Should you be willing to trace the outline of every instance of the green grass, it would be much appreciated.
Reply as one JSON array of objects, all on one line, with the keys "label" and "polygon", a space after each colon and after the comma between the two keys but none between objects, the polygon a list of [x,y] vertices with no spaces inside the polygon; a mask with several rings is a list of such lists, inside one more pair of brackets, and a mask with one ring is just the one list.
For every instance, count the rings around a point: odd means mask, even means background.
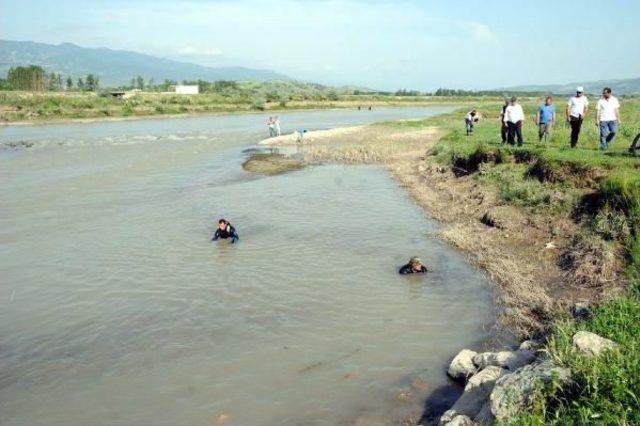
[{"label": "green grass", "polygon": [[[430,152],[431,158],[441,164],[450,166],[454,172],[495,188],[503,203],[521,206],[531,215],[542,213],[572,218],[582,225],[584,234],[596,239],[602,247],[625,247],[627,265],[631,286],[624,294],[596,306],[590,321],[577,323],[567,318],[561,319],[546,348],[549,354],[558,364],[571,368],[573,375],[573,384],[563,390],[553,385],[542,389],[533,409],[506,423],[521,425],[640,425],[640,174],[640,158],[631,157],[627,151],[633,137],[640,132],[640,99],[627,99],[622,102],[623,125],[607,153],[599,151],[599,136],[593,113],[585,120],[579,144],[575,150],[569,147],[569,128],[563,124],[563,103],[559,107],[558,123],[548,143],[539,142],[533,118],[537,102],[528,99],[524,103],[527,120],[523,130],[525,143],[521,148],[501,145],[498,117],[501,105],[497,103],[481,103],[475,106],[484,118],[478,123],[472,136],[465,136],[463,119],[466,109],[426,120],[387,124],[399,128],[415,129],[431,126],[443,127],[448,133]],[[588,330],[618,342],[621,348],[603,354],[596,358],[588,358],[573,349],[572,336],[577,330]]]},{"label": "green grass", "polygon": [[[547,346],[548,355],[558,364],[570,368],[572,372],[572,385],[563,389],[548,388],[531,411],[511,420],[508,424],[529,425],[640,425],[640,299],[636,290],[631,290],[630,294],[602,304],[596,308],[592,319],[584,323],[566,322],[558,326]],[[605,352],[597,357],[589,357],[580,353],[573,347],[572,336],[578,330],[587,330],[611,339],[619,344],[619,348]]]}]

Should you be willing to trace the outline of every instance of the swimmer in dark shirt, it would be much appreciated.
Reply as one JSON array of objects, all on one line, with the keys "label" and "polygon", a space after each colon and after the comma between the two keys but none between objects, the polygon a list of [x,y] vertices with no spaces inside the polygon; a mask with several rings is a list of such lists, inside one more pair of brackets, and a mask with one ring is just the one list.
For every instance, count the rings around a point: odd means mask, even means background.
[{"label": "swimmer in dark shirt", "polygon": [[215,241],[219,239],[224,239],[231,238],[230,244],[235,243],[239,238],[239,237],[235,229],[228,221],[224,219],[220,219],[218,222],[218,227],[211,241]]},{"label": "swimmer in dark shirt", "polygon": [[416,257],[412,257],[409,262],[409,263],[401,267],[398,274],[404,275],[418,273],[424,273],[428,272],[427,268],[421,262],[420,258]]}]

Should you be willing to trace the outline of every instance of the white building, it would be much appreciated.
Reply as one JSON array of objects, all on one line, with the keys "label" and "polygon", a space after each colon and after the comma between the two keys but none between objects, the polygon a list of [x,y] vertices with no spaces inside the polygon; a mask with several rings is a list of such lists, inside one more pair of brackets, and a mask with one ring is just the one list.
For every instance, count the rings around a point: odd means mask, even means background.
[{"label": "white building", "polygon": [[197,85],[176,85],[175,88],[175,93],[178,94],[198,94],[199,92],[199,86]]}]

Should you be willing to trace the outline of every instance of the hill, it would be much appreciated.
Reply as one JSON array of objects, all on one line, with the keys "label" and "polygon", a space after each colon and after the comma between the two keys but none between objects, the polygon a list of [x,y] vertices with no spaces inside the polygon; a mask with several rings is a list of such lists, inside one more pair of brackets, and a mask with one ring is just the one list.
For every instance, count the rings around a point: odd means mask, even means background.
[{"label": "hill", "polygon": [[511,87],[502,89],[506,91],[539,92],[546,92],[558,94],[569,94],[574,92],[577,86],[583,86],[588,94],[599,94],[603,87],[611,87],[615,94],[636,95],[640,95],[640,78],[633,78],[631,79],[619,79],[603,80],[587,82],[575,82],[564,84],[534,85],[527,85]]},{"label": "hill", "polygon": [[98,75],[103,86],[128,84],[133,77],[140,75],[147,80],[153,78],[157,83],[166,79],[179,81],[200,79],[212,81],[221,80],[288,80],[287,76],[273,71],[240,67],[207,67],[191,63],[161,58],[135,52],[102,48],[85,48],[69,43],[56,45],[32,42],[0,40],[0,75],[6,75],[11,66],[30,65],[40,65],[48,72],[53,72],[80,78],[90,73]]}]

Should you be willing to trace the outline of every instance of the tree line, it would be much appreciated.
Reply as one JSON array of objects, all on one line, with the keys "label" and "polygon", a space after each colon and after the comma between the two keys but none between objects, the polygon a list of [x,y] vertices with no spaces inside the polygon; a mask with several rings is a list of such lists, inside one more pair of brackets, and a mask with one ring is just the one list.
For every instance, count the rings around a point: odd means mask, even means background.
[{"label": "tree line", "polygon": [[24,66],[11,67],[8,72],[6,79],[0,79],[0,90],[46,91],[54,91],[71,90],[75,89],[83,91],[97,91],[100,86],[100,81],[98,76],[93,74],[87,74],[84,78],[80,77],[75,80],[70,76],[64,77],[59,73],[47,73],[41,66],[34,65]]}]

